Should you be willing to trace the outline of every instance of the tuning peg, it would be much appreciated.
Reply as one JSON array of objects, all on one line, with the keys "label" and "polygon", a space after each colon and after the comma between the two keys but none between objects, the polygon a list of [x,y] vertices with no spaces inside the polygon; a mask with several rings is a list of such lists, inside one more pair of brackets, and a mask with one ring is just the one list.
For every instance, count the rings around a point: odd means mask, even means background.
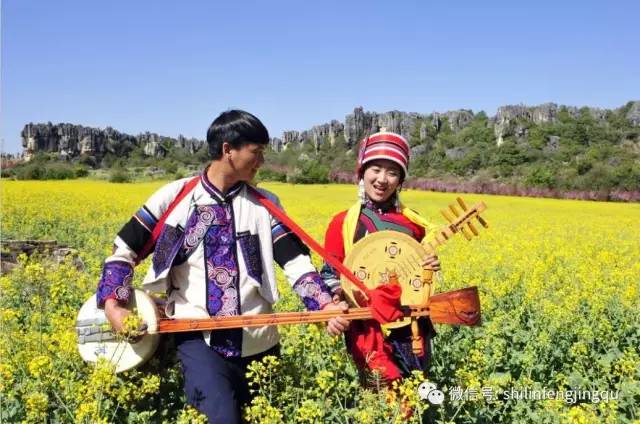
[{"label": "tuning peg", "polygon": [[472,238],[472,237],[466,229],[465,227],[460,227],[460,230],[464,236],[467,240],[471,240]]},{"label": "tuning peg", "polygon": [[460,216],[460,212],[458,210],[455,206],[456,205],[451,204],[450,203],[449,208],[451,211],[455,216],[455,217],[459,217]]},{"label": "tuning peg", "polygon": [[457,197],[457,199],[456,199],[458,203],[462,209],[463,211],[467,211],[467,207],[465,203],[461,197]]},{"label": "tuning peg", "polygon": [[437,234],[435,237],[436,241],[438,241],[438,243],[442,245],[443,244],[446,242],[447,238],[443,237],[441,234]]},{"label": "tuning peg", "polygon": [[479,215],[475,216],[483,227],[488,228],[488,223]]},{"label": "tuning peg", "polygon": [[479,234],[478,230],[476,229],[472,222],[467,222],[467,225],[472,232],[475,236],[478,236]]},{"label": "tuning peg", "polygon": [[443,215],[445,219],[451,223],[455,222],[454,221],[454,219],[445,209],[441,210],[441,214]]}]

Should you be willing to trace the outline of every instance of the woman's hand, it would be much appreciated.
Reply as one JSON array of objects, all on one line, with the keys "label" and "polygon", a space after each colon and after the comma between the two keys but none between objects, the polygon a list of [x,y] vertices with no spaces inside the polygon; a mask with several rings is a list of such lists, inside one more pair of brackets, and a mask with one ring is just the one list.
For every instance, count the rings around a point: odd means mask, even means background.
[{"label": "woman's hand", "polygon": [[[346,331],[349,327],[350,321],[345,318],[341,317],[335,317],[328,321],[327,326],[327,331],[330,335],[334,336],[338,336]],[[334,310],[338,310],[345,313],[348,311],[348,304],[343,300],[339,294],[335,294],[333,298],[333,302],[328,304],[322,309],[323,311]]]},{"label": "woman's hand", "polygon": [[436,254],[432,254],[424,257],[422,261],[421,266],[426,269],[429,269],[435,272],[439,271],[441,269],[441,265],[438,257]]}]

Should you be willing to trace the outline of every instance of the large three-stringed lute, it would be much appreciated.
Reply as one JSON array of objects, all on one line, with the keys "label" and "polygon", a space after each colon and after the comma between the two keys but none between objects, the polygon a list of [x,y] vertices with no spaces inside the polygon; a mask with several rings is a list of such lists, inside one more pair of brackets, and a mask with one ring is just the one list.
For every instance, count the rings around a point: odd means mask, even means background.
[{"label": "large three-stringed lute", "polygon": [[[435,231],[427,238],[420,243],[408,235],[395,231],[381,231],[368,235],[354,245],[344,262],[346,267],[370,290],[378,285],[389,281],[390,276],[395,276],[402,289],[401,304],[429,304],[430,298],[434,293],[433,272],[429,267],[421,265],[423,258],[436,252],[436,248],[444,244],[456,234],[463,234],[468,241],[480,234],[472,221],[476,219],[485,229],[489,225],[479,214],[486,209],[486,205],[481,202],[469,208],[459,196],[457,200],[458,205],[449,204],[449,211],[440,211],[449,223]],[[411,325],[413,336],[413,351],[421,356],[423,344],[415,317],[405,317],[382,326],[390,329]],[[347,298],[352,305],[361,306],[366,305],[365,295],[350,281],[342,275],[341,285]],[[473,325],[479,321],[480,311],[478,302],[478,318]],[[451,310],[452,315],[456,312]]]},{"label": "large three-stringed lute", "polygon": [[[339,311],[295,312],[284,312],[268,314],[186,319],[175,319],[161,318],[156,303],[153,298],[141,290],[135,290],[130,301],[132,306],[148,327],[145,334],[134,342],[112,332],[103,310],[97,308],[95,296],[88,300],[81,309],[76,324],[79,351],[84,361],[95,362],[102,358],[114,363],[117,372],[125,371],[141,365],[152,357],[158,346],[161,334],[166,333],[213,330],[295,324],[325,322],[337,316],[341,316],[349,320],[373,318],[369,307],[350,308],[346,313]],[[406,306],[402,308],[404,317],[430,316],[435,323],[459,325],[474,325],[479,319],[479,302],[477,289],[474,287],[432,296],[429,303],[424,305]]]}]

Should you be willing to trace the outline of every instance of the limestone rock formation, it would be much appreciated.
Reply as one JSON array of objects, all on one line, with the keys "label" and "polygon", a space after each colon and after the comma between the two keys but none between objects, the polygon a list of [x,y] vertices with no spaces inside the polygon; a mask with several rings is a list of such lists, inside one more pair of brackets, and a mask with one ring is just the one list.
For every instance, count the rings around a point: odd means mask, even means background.
[{"label": "limestone rock formation", "polygon": [[[357,145],[364,136],[378,131],[383,128],[401,134],[410,141],[412,136],[418,137],[420,143],[427,139],[429,130],[440,132],[445,123],[453,132],[457,132],[469,125],[476,117],[473,111],[464,109],[445,112],[434,112],[428,115],[411,112],[392,111],[380,113],[366,111],[361,107],[356,107],[353,112],[345,117],[344,124],[334,120],[329,123],[321,124],[304,131],[285,131],[281,139],[273,139],[272,146],[276,152],[285,149],[293,143],[298,144],[312,143],[317,148],[319,143],[327,141],[333,144],[338,136],[342,135],[349,146]],[[524,141],[528,135],[528,122],[536,124],[552,123],[556,122],[561,107],[554,103],[545,103],[537,106],[509,105],[499,108],[495,117],[488,117],[487,126],[493,128],[497,144],[501,146],[506,136],[514,136]],[[605,122],[609,110],[597,108],[580,108],[569,106],[561,106],[574,118],[579,118],[586,110],[596,121]],[[640,102],[633,102],[625,117],[635,125],[640,126]],[[556,150],[560,142],[558,137],[550,136],[548,148]],[[450,156],[459,156],[460,152],[450,152]]]},{"label": "limestone rock formation", "polygon": [[556,118],[558,110],[558,106],[554,103],[548,103],[533,107],[529,107],[522,105],[509,105],[498,108],[494,123],[494,133],[499,147],[504,141],[504,137],[516,134],[522,137],[523,133],[523,128],[518,125],[518,121],[530,121],[538,124],[550,122],[554,122]]},{"label": "limestone rock formation", "polygon": [[100,161],[108,152],[120,157],[127,155],[137,147],[142,147],[145,154],[155,157],[162,157],[166,154],[168,146],[176,146],[184,148],[191,153],[194,153],[204,145],[204,141],[192,138],[188,139],[180,135],[177,140],[172,138],[148,132],[134,136],[120,132],[110,127],[102,129],[87,127],[67,123],[53,124],[49,122],[45,124],[28,123],[21,132],[25,160],[30,160],[37,152],[57,153],[61,159],[72,159],[82,155],[91,156]]},{"label": "limestone rock formation", "polygon": [[279,152],[283,150],[283,142],[281,138],[280,138],[275,137],[270,139],[270,145],[272,150],[276,152]]},{"label": "limestone rock formation", "polygon": [[445,149],[445,154],[447,158],[455,160],[464,158],[464,157],[466,153],[466,149],[459,147],[455,148]]},{"label": "limestone rock formation", "polygon": [[282,139],[282,149],[287,149],[287,147],[293,143],[301,143],[301,135],[299,131],[298,131],[290,130],[292,131],[287,131],[283,132]]},{"label": "limestone rock formation", "polygon": [[411,156],[414,157],[415,157],[424,153],[428,151],[428,146],[425,144],[421,144],[411,148]]},{"label": "limestone rock formation", "polygon": [[361,106],[354,109],[353,114],[349,114],[345,117],[344,134],[345,139],[348,145],[352,146],[356,145],[363,138],[365,134],[373,133],[378,130],[376,116],[375,112],[365,112]]},{"label": "limestone rock formation", "polygon": [[558,149],[560,146],[560,136],[550,135],[548,138],[547,144],[546,145],[546,149],[550,151],[554,151]]},{"label": "limestone rock formation", "polygon": [[353,114],[350,114],[345,117],[344,136],[348,144],[352,146],[357,143],[368,134],[374,133],[383,129],[400,134],[408,140],[410,139],[418,124],[421,125],[417,129],[420,139],[426,138],[427,130],[426,123],[427,115],[411,112],[392,111],[383,113],[368,112],[364,112],[361,106],[354,109]]},{"label": "limestone rock formation", "polygon": [[433,128],[439,131],[441,128],[445,117],[448,122],[449,126],[452,131],[456,132],[462,129],[472,122],[474,118],[473,112],[469,110],[459,110],[455,111],[451,111],[444,113],[433,112],[431,121]]},{"label": "limestone rock formation", "polygon": [[204,146],[204,142],[195,138],[187,138],[180,134],[179,133],[177,140],[177,145],[189,153],[194,154]]},{"label": "limestone rock formation", "polygon": [[[352,113],[345,116],[344,122],[333,120],[302,131],[284,131],[281,138],[272,138],[269,143],[274,151],[279,152],[293,145],[303,145],[310,142],[316,150],[323,143],[328,142],[333,146],[338,138],[342,136],[350,148],[356,146],[364,136],[378,131],[383,128],[401,134],[413,144],[421,145],[428,137],[429,132],[441,132],[445,123],[452,132],[458,132],[472,123],[476,116],[472,111],[464,109],[426,114],[411,112],[392,111],[381,113],[365,111],[362,107],[356,107]],[[136,148],[141,148],[146,155],[160,158],[166,155],[171,147],[177,146],[193,154],[204,146],[204,141],[180,135],[175,139],[148,132],[134,136],[119,132],[108,126],[105,130],[69,124],[27,124],[21,132],[25,159],[29,159],[37,152],[57,152],[60,158],[71,159],[81,155],[94,156],[98,161],[108,153],[125,156]],[[488,118],[487,125],[493,129],[498,147],[504,142],[504,138],[510,136],[523,140],[528,137],[528,123],[541,124],[557,122],[559,112],[564,110],[575,119],[586,113],[598,122],[605,123],[610,110],[595,108],[583,108],[560,106],[554,103],[546,103],[537,106],[509,105],[498,108],[496,116]],[[616,110],[635,126],[640,126],[640,100]],[[556,149],[560,142],[558,138],[550,138],[548,148]],[[459,155],[452,152],[453,157]]]},{"label": "limestone rock formation", "polygon": [[634,101],[626,114],[625,118],[631,122],[633,126],[640,126],[640,101]]},{"label": "limestone rock formation", "polygon": [[[493,126],[498,147],[504,142],[504,137],[515,134],[518,138],[527,136],[526,126],[523,125],[524,122],[531,122],[535,124],[553,123],[557,121],[558,114],[560,109],[556,103],[547,103],[532,107],[521,105],[509,105],[498,108],[496,116],[493,120]],[[605,109],[589,107],[579,108],[572,106],[564,106],[569,115],[574,118],[580,118],[583,113],[589,113],[592,118],[601,123],[605,122],[609,111]],[[640,125],[640,105],[637,112],[637,118]],[[632,118],[627,113],[627,119],[634,123]]]},{"label": "limestone rock formation", "polygon": [[336,120],[333,120],[329,123],[315,126],[308,132],[310,137],[311,141],[316,148],[318,148],[319,144],[326,140],[333,146],[335,143],[336,137],[344,133],[344,125],[340,122]]}]

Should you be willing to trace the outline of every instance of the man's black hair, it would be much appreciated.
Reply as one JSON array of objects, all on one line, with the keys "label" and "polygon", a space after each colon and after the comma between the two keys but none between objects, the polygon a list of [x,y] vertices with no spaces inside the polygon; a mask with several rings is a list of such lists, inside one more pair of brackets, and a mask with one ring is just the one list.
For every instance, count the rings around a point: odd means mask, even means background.
[{"label": "man's black hair", "polygon": [[207,132],[207,140],[210,156],[213,161],[222,158],[222,146],[224,142],[229,143],[233,149],[238,149],[245,145],[250,143],[265,144],[269,144],[269,135],[267,129],[259,119],[250,113],[240,110],[230,110],[222,113],[211,124]]}]

